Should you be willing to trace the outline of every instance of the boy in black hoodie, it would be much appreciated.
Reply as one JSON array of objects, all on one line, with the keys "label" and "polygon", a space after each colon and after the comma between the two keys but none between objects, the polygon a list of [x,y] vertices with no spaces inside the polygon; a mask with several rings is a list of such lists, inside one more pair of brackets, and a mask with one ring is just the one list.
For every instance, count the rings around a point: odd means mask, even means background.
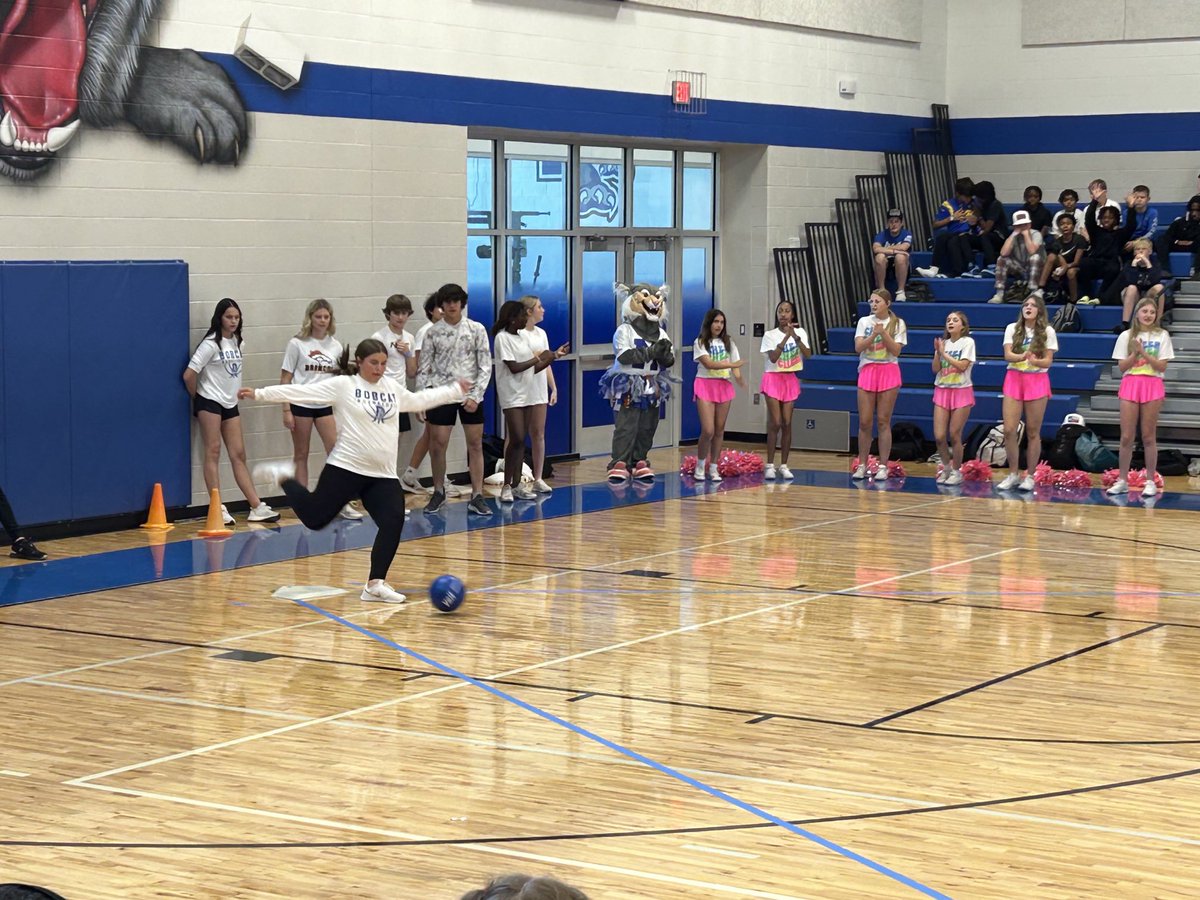
[{"label": "boy in black hoodie", "polygon": [[[1080,305],[1097,305],[1121,272],[1120,254],[1136,223],[1136,219],[1130,215],[1124,227],[1118,227],[1119,211],[1113,206],[1100,206],[1097,214],[1097,203],[1092,203],[1087,209],[1087,227],[1090,245],[1080,265],[1077,277],[1082,290],[1090,294],[1093,283],[1098,278],[1102,283],[1099,291],[1095,292],[1095,297],[1085,296],[1078,301]],[[1115,304],[1119,295],[1109,294],[1105,299]]]},{"label": "boy in black hoodie", "polygon": [[1123,304],[1122,323],[1118,326],[1114,326],[1113,333],[1118,335],[1129,329],[1133,308],[1142,297],[1157,299],[1158,320],[1162,319],[1164,308],[1163,270],[1152,259],[1153,246],[1148,239],[1142,238],[1133,242],[1133,260],[1124,266],[1112,289],[1121,296]]},{"label": "boy in black hoodie", "polygon": [[1174,253],[1187,253],[1192,255],[1193,276],[1200,274],[1200,194],[1189,199],[1186,214],[1173,222],[1163,236],[1159,238],[1157,249],[1158,258],[1161,264],[1169,269],[1169,254]]}]

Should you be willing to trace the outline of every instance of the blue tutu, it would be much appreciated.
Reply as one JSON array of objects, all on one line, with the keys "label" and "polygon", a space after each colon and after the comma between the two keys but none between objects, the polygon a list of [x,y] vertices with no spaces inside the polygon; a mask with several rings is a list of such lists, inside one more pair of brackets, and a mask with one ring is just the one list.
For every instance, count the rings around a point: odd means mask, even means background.
[{"label": "blue tutu", "polygon": [[[600,394],[608,401],[614,410],[631,407],[643,409],[657,406],[671,397],[672,390],[671,379],[664,373],[660,371],[647,376],[639,373],[630,373],[611,366],[602,376],[599,383]],[[649,385],[651,392],[646,392]],[[624,401],[629,398],[628,404]]]}]

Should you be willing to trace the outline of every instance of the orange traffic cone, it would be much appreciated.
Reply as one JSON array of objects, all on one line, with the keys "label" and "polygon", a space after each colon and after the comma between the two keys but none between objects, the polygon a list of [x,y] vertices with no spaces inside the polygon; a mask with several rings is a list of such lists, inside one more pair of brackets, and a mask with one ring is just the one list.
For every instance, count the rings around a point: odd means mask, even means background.
[{"label": "orange traffic cone", "polygon": [[152,531],[147,534],[148,548],[151,554],[156,579],[161,579],[163,575],[165,559],[165,548],[167,540],[165,531]]},{"label": "orange traffic cone", "polygon": [[210,496],[210,501],[205,528],[198,533],[203,537],[227,537],[233,534],[233,531],[225,526],[223,520],[219,489],[212,489]]},{"label": "orange traffic cone", "polygon": [[165,531],[175,527],[167,522],[161,482],[155,483],[147,521],[140,527],[157,531]]}]

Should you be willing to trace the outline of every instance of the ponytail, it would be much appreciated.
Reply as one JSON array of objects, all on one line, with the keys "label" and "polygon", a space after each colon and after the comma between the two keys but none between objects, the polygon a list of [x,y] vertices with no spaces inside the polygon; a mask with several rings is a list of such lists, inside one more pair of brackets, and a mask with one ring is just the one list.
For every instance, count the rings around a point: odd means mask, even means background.
[{"label": "ponytail", "polygon": [[338,362],[338,369],[341,374],[348,375],[357,375],[359,370],[359,362],[369,356],[380,353],[387,355],[387,347],[380,341],[373,338],[368,338],[360,342],[355,349],[354,361],[350,361],[350,349],[348,344],[343,350]]}]

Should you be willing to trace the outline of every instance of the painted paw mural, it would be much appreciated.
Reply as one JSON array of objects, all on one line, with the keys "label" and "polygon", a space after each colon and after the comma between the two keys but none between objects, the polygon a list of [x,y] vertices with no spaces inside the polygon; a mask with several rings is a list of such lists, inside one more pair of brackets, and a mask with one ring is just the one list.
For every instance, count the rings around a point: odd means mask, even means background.
[{"label": "painted paw mural", "polygon": [[149,138],[173,142],[201,162],[236,163],[247,144],[246,112],[242,99],[224,71],[193,51],[141,46],[146,27],[163,0],[0,0],[0,158],[0,174],[16,181],[31,180],[45,173],[83,125],[103,128],[127,121]]}]

